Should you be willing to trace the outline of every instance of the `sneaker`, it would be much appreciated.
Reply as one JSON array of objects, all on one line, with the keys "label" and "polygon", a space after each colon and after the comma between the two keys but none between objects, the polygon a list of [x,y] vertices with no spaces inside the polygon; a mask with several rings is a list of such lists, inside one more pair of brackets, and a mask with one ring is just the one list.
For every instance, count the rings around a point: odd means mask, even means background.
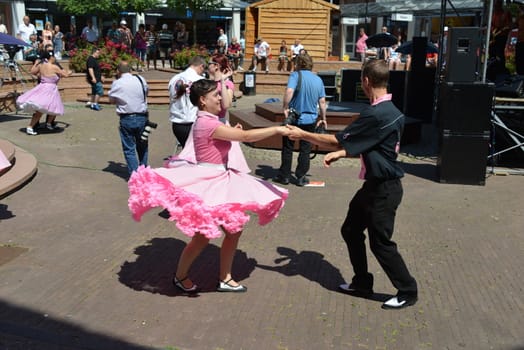
[{"label": "sneaker", "polygon": [[373,294],[373,290],[372,289],[362,288],[356,286],[352,283],[353,284],[343,284],[339,285],[339,289],[344,292],[351,295],[357,296],[368,297],[372,295]]},{"label": "sneaker", "polygon": [[92,103],[88,101],[87,103],[86,101],[85,107],[87,108],[91,108],[92,107]]},{"label": "sneaker", "polygon": [[417,295],[402,294],[398,294],[398,295],[386,301],[382,306],[383,309],[400,309],[413,305],[417,302],[418,298]]},{"label": "sneaker", "polygon": [[34,128],[28,127],[26,129],[26,134],[29,135],[37,135],[37,132],[32,129]]},{"label": "sneaker", "polygon": [[102,109],[99,104],[93,104],[95,105],[91,105],[91,109],[93,110],[100,111]]},{"label": "sneaker", "polygon": [[256,67],[255,66],[252,70],[254,73],[256,71]]},{"label": "sneaker", "polygon": [[244,69],[240,66],[236,69],[238,69],[238,71],[244,71]]}]

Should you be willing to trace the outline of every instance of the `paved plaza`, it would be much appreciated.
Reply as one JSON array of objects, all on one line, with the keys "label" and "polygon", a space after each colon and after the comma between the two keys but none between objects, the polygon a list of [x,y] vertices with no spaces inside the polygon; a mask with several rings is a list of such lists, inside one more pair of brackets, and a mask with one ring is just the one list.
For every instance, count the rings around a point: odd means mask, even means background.
[{"label": "paved plaza", "polygon": [[[139,223],[132,220],[127,205],[126,171],[117,129],[118,121],[112,105],[96,113],[74,102],[66,104],[66,114],[58,119],[63,132],[28,136],[23,132],[30,116],[21,114],[0,115],[0,137],[35,155],[39,163],[37,176],[21,190],[0,200],[0,350],[146,349],[273,350],[329,349],[474,349],[524,350],[524,208],[522,197],[524,178],[518,175],[488,175],[485,186],[450,185],[437,182],[434,134],[425,130],[421,143],[402,147],[405,174],[403,201],[398,211],[394,239],[419,285],[419,301],[415,306],[395,311],[381,310],[381,302],[396,292],[373,257],[369,257],[370,269],[375,277],[375,295],[368,300],[339,293],[336,286],[351,279],[352,273],[346,248],[338,232],[351,197],[360,186],[358,159],[344,159],[327,169],[321,166],[322,154],[313,159],[310,178],[327,182],[324,188],[301,188],[289,184],[290,197],[277,220],[265,226],[258,226],[254,216],[241,237],[233,269],[234,277],[249,288],[246,294],[216,293],[220,240],[212,241],[190,271],[192,279],[204,289],[196,298],[177,293],[170,281],[186,239],[160,209],[149,211]],[[157,168],[176,146],[167,117],[167,106],[153,106],[150,118],[159,125],[150,138],[150,164]],[[243,146],[254,176],[271,179],[280,163],[280,151],[255,149]],[[235,108],[250,108],[272,96],[242,96]]]}]

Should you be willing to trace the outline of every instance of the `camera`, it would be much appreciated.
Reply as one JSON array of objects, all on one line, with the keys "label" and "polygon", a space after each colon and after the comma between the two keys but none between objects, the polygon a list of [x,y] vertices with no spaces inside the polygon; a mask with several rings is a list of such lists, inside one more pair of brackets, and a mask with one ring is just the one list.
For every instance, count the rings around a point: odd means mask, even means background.
[{"label": "camera", "polygon": [[10,45],[4,45],[4,48],[5,50],[8,54],[10,60],[13,60],[17,52],[22,48],[21,46],[9,44]]},{"label": "camera", "polygon": [[297,125],[300,117],[300,113],[296,110],[293,108],[289,108],[288,110],[288,114],[287,118],[285,118],[282,124],[283,125]]},{"label": "camera", "polygon": [[158,125],[155,123],[148,120],[145,125],[144,129],[140,137],[142,142],[147,142],[152,129],[156,129]]}]

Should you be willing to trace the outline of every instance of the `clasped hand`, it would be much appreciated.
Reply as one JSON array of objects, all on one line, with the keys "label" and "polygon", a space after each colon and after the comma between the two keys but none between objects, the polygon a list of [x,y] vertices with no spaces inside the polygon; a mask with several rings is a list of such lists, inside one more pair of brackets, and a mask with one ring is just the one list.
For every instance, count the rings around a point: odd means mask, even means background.
[{"label": "clasped hand", "polygon": [[278,131],[282,136],[286,136],[290,138],[292,140],[297,140],[303,137],[303,135],[304,131],[301,129],[295,126],[287,124],[282,126],[278,127]]}]

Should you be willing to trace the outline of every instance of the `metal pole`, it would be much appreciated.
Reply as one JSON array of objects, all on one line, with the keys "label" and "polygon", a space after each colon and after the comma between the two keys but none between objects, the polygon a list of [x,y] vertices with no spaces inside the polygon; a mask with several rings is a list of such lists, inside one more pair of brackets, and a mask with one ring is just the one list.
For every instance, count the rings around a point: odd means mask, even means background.
[{"label": "metal pole", "polygon": [[484,59],[483,69],[482,76],[482,82],[484,83],[486,82],[487,66],[488,59],[489,53],[489,45],[491,38],[491,28],[493,9],[493,0],[489,0],[488,19],[488,21],[486,31],[486,35]]},{"label": "metal pole", "polygon": [[368,0],[366,0],[365,21],[365,27],[366,33],[369,33],[369,30],[367,25],[368,9]]}]

